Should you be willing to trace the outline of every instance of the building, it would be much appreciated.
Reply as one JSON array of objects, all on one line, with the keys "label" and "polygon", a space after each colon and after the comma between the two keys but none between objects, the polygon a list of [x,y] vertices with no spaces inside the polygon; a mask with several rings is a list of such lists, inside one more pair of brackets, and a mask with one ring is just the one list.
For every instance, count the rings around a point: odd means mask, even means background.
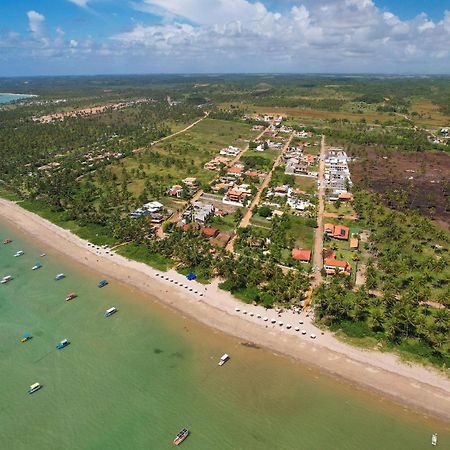
[{"label": "building", "polygon": [[142,206],[142,209],[147,210],[150,214],[157,213],[161,212],[164,207],[165,206],[161,203],[157,201],[153,201],[147,203]]},{"label": "building", "polygon": [[351,238],[350,239],[350,249],[353,250],[358,250],[359,246],[359,242],[358,238],[353,237]]},{"label": "building", "polygon": [[339,194],[338,199],[345,202],[351,202],[353,199],[353,195],[351,193],[347,192]]},{"label": "building", "polygon": [[214,238],[219,234],[219,230],[215,228],[209,227],[203,227],[201,231],[203,236],[207,237],[208,238]]},{"label": "building", "polygon": [[226,192],[224,199],[224,203],[230,203],[234,204],[238,203],[240,206],[244,206],[245,203],[247,198],[247,194],[246,191],[238,190],[240,189],[234,189],[234,188]]},{"label": "building", "polygon": [[229,168],[227,174],[231,176],[238,177],[242,175],[244,167],[241,165],[236,165]]},{"label": "building", "polygon": [[192,207],[183,214],[183,221],[186,223],[193,221],[197,223],[202,224],[206,223],[209,218],[214,215],[215,208],[212,204],[208,204],[198,201],[193,203]]},{"label": "building", "polygon": [[196,178],[194,177],[188,177],[181,181],[189,190],[196,190],[198,187],[198,183]]},{"label": "building", "polygon": [[220,150],[220,155],[232,156],[233,157],[238,156],[241,151],[239,148],[231,146],[229,146]]},{"label": "building", "polygon": [[310,263],[311,258],[311,251],[306,249],[302,249],[294,248],[291,253],[292,258],[297,261]]},{"label": "building", "polygon": [[173,185],[167,192],[168,195],[171,196],[179,198],[181,197],[183,193],[183,189],[181,185]]},{"label": "building", "polygon": [[341,225],[336,225],[328,223],[324,225],[324,231],[327,235],[336,239],[343,240],[348,240],[349,238],[350,231],[348,227]]},{"label": "building", "polygon": [[329,275],[333,275],[337,273],[341,273],[346,275],[350,275],[351,271],[351,267],[349,263],[343,260],[339,260],[335,259],[334,254],[333,257],[325,258],[324,263],[324,268],[328,276]]}]

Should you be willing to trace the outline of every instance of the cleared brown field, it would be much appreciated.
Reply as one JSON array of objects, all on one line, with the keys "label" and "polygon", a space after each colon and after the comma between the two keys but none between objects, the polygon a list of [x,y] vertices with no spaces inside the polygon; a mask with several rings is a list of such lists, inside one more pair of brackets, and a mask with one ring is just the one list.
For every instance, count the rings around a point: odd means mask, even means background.
[{"label": "cleared brown field", "polygon": [[443,114],[439,111],[438,105],[434,104],[430,100],[421,98],[413,101],[410,108],[411,112],[415,112],[419,114],[419,116],[411,116],[412,120],[418,125],[429,127],[434,127],[436,128],[450,126],[450,117]]},{"label": "cleared brown field", "polygon": [[450,223],[450,155],[443,152],[425,152],[421,153],[403,152],[393,153],[389,156],[381,156],[374,150],[369,150],[366,155],[350,165],[350,170],[352,174],[352,178],[355,183],[380,193],[388,206],[402,210],[409,209],[416,210],[422,214],[435,220],[448,227]]}]

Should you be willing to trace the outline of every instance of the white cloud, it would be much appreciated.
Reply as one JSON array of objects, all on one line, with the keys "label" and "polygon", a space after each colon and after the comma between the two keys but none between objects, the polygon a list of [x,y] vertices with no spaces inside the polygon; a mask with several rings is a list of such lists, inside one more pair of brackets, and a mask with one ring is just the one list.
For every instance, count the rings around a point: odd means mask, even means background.
[{"label": "white cloud", "polygon": [[32,34],[37,35],[35,36],[40,36],[43,34],[44,30],[44,26],[45,16],[33,10],[27,11],[27,15],[29,23],[29,28]]},{"label": "white cloud", "polygon": [[[103,64],[120,72],[132,71],[151,72],[238,72],[242,71],[277,72],[289,71],[298,72],[450,72],[449,44],[450,40],[450,11],[444,12],[442,19],[433,21],[423,13],[411,20],[404,20],[387,10],[378,8],[373,0],[278,0],[276,8],[270,6],[267,0],[129,0],[135,9],[153,14],[148,23],[130,20],[130,27],[105,39],[81,38],[75,35],[66,36],[63,30],[45,31],[45,16],[35,11],[28,11],[30,35],[0,34],[1,60],[33,57],[37,60],[42,56],[66,63],[73,62],[75,68],[84,67],[88,70]],[[89,7],[90,0],[67,0],[81,7]]]},{"label": "white cloud", "polygon": [[67,0],[70,2],[80,7],[85,8],[89,5],[88,4],[89,0]]},{"label": "white cloud", "polygon": [[[134,7],[165,17],[165,22],[151,25],[137,24],[130,30],[113,36],[113,41],[118,41],[129,54],[135,52],[136,56],[151,55],[155,58],[172,56],[189,64],[203,64],[206,58],[211,66],[216,64],[217,71],[247,68],[258,70],[260,65],[265,67],[267,71],[292,70],[319,70],[340,71],[379,70],[395,71],[413,68],[420,72],[421,62],[431,63],[433,58],[444,60],[442,54],[448,50],[446,42],[450,41],[450,12],[445,13],[444,19],[438,23],[431,22],[424,14],[410,21],[403,20],[390,12],[381,10],[372,0],[287,0],[284,4],[291,4],[291,9],[282,13],[270,9],[261,2],[252,2],[248,0],[217,0],[213,3],[209,0],[142,0]],[[399,59],[404,67],[398,65]]]}]

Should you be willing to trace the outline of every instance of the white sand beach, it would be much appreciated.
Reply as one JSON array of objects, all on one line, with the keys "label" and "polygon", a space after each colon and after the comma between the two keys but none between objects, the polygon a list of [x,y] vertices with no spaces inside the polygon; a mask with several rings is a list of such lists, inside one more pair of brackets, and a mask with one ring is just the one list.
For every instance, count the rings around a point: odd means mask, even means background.
[{"label": "white sand beach", "polygon": [[297,360],[367,389],[377,392],[407,407],[450,421],[450,379],[437,370],[419,365],[404,363],[394,354],[359,349],[342,342],[329,332],[323,332],[313,324],[312,313],[285,311],[279,314],[274,310],[267,310],[262,307],[243,304],[228,293],[219,289],[217,280],[206,286],[187,279],[173,270],[162,273],[142,263],[129,260],[109,250],[96,247],[66,230],[59,227],[31,212],[25,210],[15,203],[0,198],[0,218],[6,224],[19,230],[40,243],[43,251],[52,249],[108,277],[132,286],[144,292],[154,299],[170,306],[179,312],[188,315],[205,324],[242,340]]}]

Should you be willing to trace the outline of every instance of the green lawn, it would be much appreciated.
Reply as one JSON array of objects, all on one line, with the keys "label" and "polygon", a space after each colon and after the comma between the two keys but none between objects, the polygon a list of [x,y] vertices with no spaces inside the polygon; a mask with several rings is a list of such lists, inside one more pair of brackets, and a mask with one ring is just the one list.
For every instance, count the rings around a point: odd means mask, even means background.
[{"label": "green lawn", "polygon": [[37,214],[61,227],[69,230],[83,239],[85,239],[96,245],[114,245],[119,243],[116,239],[112,237],[109,231],[103,226],[92,224],[86,226],[82,226],[69,218],[66,212],[59,212],[52,210],[48,204],[39,200],[25,200],[19,204],[22,207]]},{"label": "green lawn", "polygon": [[325,212],[338,214],[347,215],[355,214],[355,210],[354,209],[350,203],[341,203],[340,207],[336,209],[336,206],[335,202],[326,202],[325,205]]},{"label": "green lawn", "polygon": [[312,194],[316,193],[317,189],[317,178],[308,177],[302,176],[295,176],[295,187],[305,191],[306,192]]},{"label": "green lawn", "polygon": [[[207,184],[216,176],[215,172],[203,170],[203,165],[212,158],[219,155],[220,149],[226,146],[231,145],[244,149],[248,145],[248,141],[254,138],[259,133],[252,130],[250,125],[240,122],[235,122],[212,119],[205,119],[187,132],[174,137],[152,147],[136,155],[131,156],[121,161],[128,173],[139,170],[140,176],[132,175],[128,188],[133,195],[139,195],[143,190],[146,176],[156,178],[167,186],[180,182],[185,177],[196,177],[200,183]],[[109,166],[118,178],[120,183],[122,168],[120,164],[116,164]]]},{"label": "green lawn", "polygon": [[117,253],[125,257],[147,264],[152,267],[161,271],[165,271],[172,267],[173,263],[171,260],[159,254],[151,252],[149,249],[142,245],[138,245],[133,243],[117,248]]}]

